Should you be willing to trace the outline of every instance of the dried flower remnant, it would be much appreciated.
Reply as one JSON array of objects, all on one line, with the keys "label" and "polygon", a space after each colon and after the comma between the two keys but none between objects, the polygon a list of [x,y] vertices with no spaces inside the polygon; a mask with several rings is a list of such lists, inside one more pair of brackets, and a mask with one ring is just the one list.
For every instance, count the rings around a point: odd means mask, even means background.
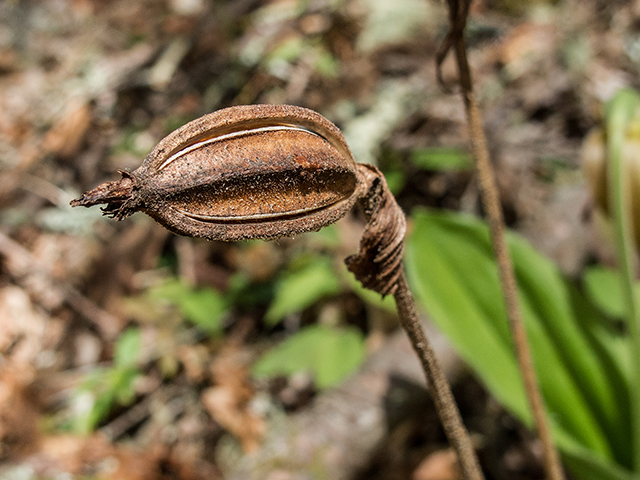
[{"label": "dried flower remnant", "polygon": [[393,294],[400,271],[406,223],[404,215],[388,190],[382,174],[374,167],[356,163],[339,129],[316,112],[296,106],[253,105],[230,107],[199,118],[174,131],[162,140],[134,172],[121,171],[122,179],[98,186],[70,203],[73,207],[106,204],[103,213],[121,221],[137,211],[143,211],[175,234],[229,241],[258,238],[271,239],[317,230],[340,219],[360,200],[363,204],[368,221],[358,254],[347,259],[347,264],[364,286],[383,294]]},{"label": "dried flower remnant", "polygon": [[397,286],[398,279],[402,272],[402,262],[404,242],[406,231],[406,218],[389,190],[385,179],[381,172],[374,166],[363,164],[358,164],[359,170],[368,186],[365,194],[360,200],[363,209],[368,222],[362,237],[358,254],[347,257],[345,261],[349,269],[361,283],[364,287],[385,295],[395,293]]}]

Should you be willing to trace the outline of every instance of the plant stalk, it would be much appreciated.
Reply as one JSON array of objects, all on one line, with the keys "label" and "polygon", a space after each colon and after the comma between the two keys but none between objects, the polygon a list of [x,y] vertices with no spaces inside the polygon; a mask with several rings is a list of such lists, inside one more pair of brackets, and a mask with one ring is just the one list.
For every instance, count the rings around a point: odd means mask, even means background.
[{"label": "plant stalk", "polygon": [[457,454],[463,478],[467,480],[483,480],[484,478],[469,435],[463,423],[449,385],[441,368],[430,343],[421,325],[414,299],[410,291],[404,272],[401,271],[394,295],[401,323],[407,333],[414,349],[420,360],[427,379],[427,383],[435,403],[436,409],[448,439]]},{"label": "plant stalk", "polygon": [[505,226],[498,193],[486,145],[486,139],[482,130],[479,108],[472,92],[468,92],[466,97],[468,106],[469,123],[477,164],[478,175],[482,193],[484,207],[488,217],[493,246],[499,271],[505,306],[521,375],[537,431],[543,446],[546,476],[550,480],[563,480],[564,476],[558,453],[552,438],[543,400],[541,395],[521,314],[518,298],[517,282],[505,238]]},{"label": "plant stalk", "polygon": [[546,476],[548,480],[564,480],[564,475],[556,448],[553,442],[543,401],[540,391],[520,310],[516,278],[505,238],[505,227],[501,204],[493,170],[491,164],[480,111],[473,92],[473,84],[467,54],[464,33],[471,0],[448,0],[450,19],[450,30],[438,54],[438,67],[442,62],[449,48],[454,48],[459,74],[459,83],[461,87],[479,180],[483,203],[488,219],[493,246],[498,266],[505,306],[525,390],[533,416],[536,429],[543,445]]}]

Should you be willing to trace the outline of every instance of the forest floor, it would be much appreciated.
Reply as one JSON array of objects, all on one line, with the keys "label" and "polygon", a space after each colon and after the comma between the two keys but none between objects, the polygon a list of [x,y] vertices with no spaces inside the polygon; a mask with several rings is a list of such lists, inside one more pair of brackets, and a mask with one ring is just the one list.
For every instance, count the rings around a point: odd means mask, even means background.
[{"label": "forest floor", "polygon": [[[468,161],[469,142],[462,98],[437,86],[435,54],[448,26],[444,4],[435,0],[234,0],[17,0],[0,2],[0,479],[95,478],[121,480],[251,478],[243,469],[253,454],[268,458],[286,424],[342,438],[354,432],[331,467],[332,478],[441,480],[456,479],[455,461],[440,428],[417,367],[388,307],[356,290],[341,261],[356,250],[363,220],[350,214],[331,230],[274,242],[223,243],[177,237],[140,213],[119,224],[100,215],[99,209],[70,209],[68,201],[103,182],[116,179],[118,169],[134,170],[159,140],[177,127],[205,113],[236,104],[287,103],[315,109],[341,127],[357,161],[379,165],[407,215],[420,206],[483,215],[473,168],[446,165]],[[612,249],[593,224],[592,206],[581,167],[581,151],[586,134],[600,123],[603,103],[622,87],[640,87],[640,1],[536,1],[480,0],[473,2],[467,33],[471,68],[484,119],[508,225],[575,279],[588,263],[612,264]],[[540,444],[490,396],[435,332],[435,338],[465,420],[473,435],[488,479],[543,479]],[[304,371],[268,380],[252,377],[252,366],[267,350],[306,326],[347,325],[361,337],[366,363],[354,380],[327,390]],[[395,421],[363,433],[344,419],[390,400],[383,395],[361,398],[355,394],[364,373],[397,380],[406,399],[386,411]],[[292,461],[252,474],[256,478],[313,478],[314,462],[292,451]],[[298,266],[317,265],[319,287],[309,299],[295,285]],[[453,87],[457,76],[451,57],[443,65],[444,81]],[[326,271],[337,272],[337,285],[327,278]]]}]

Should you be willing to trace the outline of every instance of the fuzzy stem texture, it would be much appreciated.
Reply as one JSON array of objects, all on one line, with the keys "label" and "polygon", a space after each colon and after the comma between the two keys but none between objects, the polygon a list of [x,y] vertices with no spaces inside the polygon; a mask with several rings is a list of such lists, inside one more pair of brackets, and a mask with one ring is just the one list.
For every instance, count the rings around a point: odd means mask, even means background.
[{"label": "fuzzy stem texture", "polygon": [[544,404],[540,391],[519,306],[517,284],[513,266],[505,239],[505,225],[498,191],[490,159],[480,111],[473,92],[473,84],[468,60],[464,35],[471,0],[448,0],[450,19],[450,29],[437,55],[439,68],[450,48],[454,50],[459,72],[459,81],[467,114],[467,118],[478,174],[483,204],[488,217],[493,246],[499,270],[505,306],[514,343],[519,367],[537,431],[543,445],[546,476],[550,480],[564,480],[564,475],[556,448],[551,435]]},{"label": "fuzzy stem texture", "polygon": [[414,299],[410,291],[404,272],[401,271],[394,295],[401,323],[408,335],[414,349],[422,364],[437,411],[448,439],[457,454],[462,474],[465,480],[484,480],[483,475],[473,448],[472,442],[464,425],[450,388],[429,341],[421,325]]}]

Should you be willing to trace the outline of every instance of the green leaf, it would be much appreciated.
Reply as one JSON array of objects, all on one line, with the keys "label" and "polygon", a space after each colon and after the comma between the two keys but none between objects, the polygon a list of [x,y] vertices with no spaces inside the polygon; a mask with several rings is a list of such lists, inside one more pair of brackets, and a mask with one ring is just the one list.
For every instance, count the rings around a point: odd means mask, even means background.
[{"label": "green leaf", "polygon": [[173,279],[149,290],[149,294],[151,298],[167,301],[178,308],[183,316],[190,321],[206,332],[212,335],[218,335],[222,333],[224,316],[228,308],[228,304],[220,293],[211,288],[195,289],[186,285],[177,279]]},{"label": "green leaf", "polygon": [[[437,325],[447,334],[461,354],[478,373],[488,387],[506,407],[525,422],[531,425],[531,418],[514,355],[499,285],[498,275],[486,226],[476,219],[459,215],[421,211],[415,215],[413,233],[407,244],[407,270],[417,298],[426,308]],[[609,357],[605,348],[596,354],[592,341],[584,332],[585,326],[575,314],[576,304],[580,299],[561,276],[554,265],[536,252],[521,238],[512,235],[508,238],[519,283],[523,315],[541,387],[553,422],[554,434],[561,447],[576,443],[591,450],[593,455],[606,461],[616,455],[613,436],[619,435],[624,439],[628,412],[619,405],[619,395],[625,395],[628,384],[618,381],[598,358],[602,355],[621,372],[616,358]]]},{"label": "green leaf", "polygon": [[[132,402],[135,398],[134,381],[140,374],[139,369],[131,366],[124,367],[115,365],[111,368],[95,370],[89,374],[77,390],[74,400],[74,417],[71,423],[71,428],[78,433],[85,434],[91,433],[109,414],[115,404],[126,405]],[[125,343],[130,342],[126,339]]]},{"label": "green leaf", "polygon": [[[613,405],[609,404],[609,410],[616,413],[612,416],[607,417],[605,411],[594,406],[594,411],[598,416],[611,446],[616,461],[621,465],[631,465],[631,432],[629,428],[631,412],[629,398],[629,388],[631,367],[631,359],[628,340],[618,326],[612,323],[580,292],[572,285],[568,285],[573,311],[573,316],[579,324],[589,344],[588,350],[582,353],[588,356],[598,364],[606,375],[610,396],[613,400]],[[583,383],[582,388],[589,387]]]},{"label": "green leaf", "polygon": [[[503,307],[496,297],[497,273],[488,252],[479,251],[483,244],[465,236],[470,229],[460,225],[458,233],[450,230],[456,225],[439,225],[440,217],[424,212],[414,215],[414,230],[408,241],[405,255],[407,272],[417,300],[427,309],[434,321],[450,338],[460,353],[479,374],[496,397],[518,417],[530,424],[530,417],[519,374],[513,359]],[[477,237],[479,231],[471,229],[470,234]],[[485,282],[469,281],[472,276]]]},{"label": "green leaf", "polygon": [[121,405],[126,405],[130,403],[134,400],[135,396],[134,381],[141,373],[135,368],[126,368],[124,369],[114,369],[110,372],[111,376],[108,380],[111,385],[111,389],[114,401]]},{"label": "green leaf", "polygon": [[223,327],[222,321],[227,308],[226,303],[221,295],[213,289],[204,289],[193,291],[179,302],[180,309],[184,316],[203,330],[211,334],[221,334]]},{"label": "green leaf", "polygon": [[594,456],[592,451],[582,448],[563,452],[563,460],[575,476],[581,480],[636,480],[637,478],[633,473],[617,465]]},{"label": "green leaf", "polygon": [[317,387],[323,389],[336,385],[357,369],[365,358],[365,350],[364,341],[361,334],[358,330],[351,328],[338,329],[315,325],[303,329],[291,336],[261,358],[254,367],[253,374],[258,377],[270,377],[280,375],[290,375],[297,372],[310,371],[314,377]]},{"label": "green leaf", "polygon": [[[628,447],[630,439],[626,427],[630,419],[625,400],[628,393],[628,382],[615,382],[614,375],[622,371],[617,366],[615,371],[605,368],[586,331],[587,327],[603,320],[594,309],[589,310],[586,300],[561,276],[554,264],[534,251],[524,240],[514,235],[510,239],[511,252],[520,288],[526,324],[531,331],[530,339],[540,375],[544,375],[547,382],[541,384],[551,411],[574,409],[576,405],[584,401],[586,410],[594,419],[607,439],[608,449],[614,459],[623,463],[630,461]],[[559,361],[576,387],[578,396],[573,402],[567,397],[560,398],[555,393],[564,380],[559,378],[555,385],[550,381],[552,376],[560,376],[557,370],[548,369],[548,356],[557,353]],[[582,422],[577,416],[573,419],[581,423],[566,428],[576,434],[582,427]],[[539,338],[533,333],[539,324],[541,329]],[[527,314],[529,307],[533,310],[529,318]],[[538,348],[533,342],[540,342]]]},{"label": "green leaf", "polygon": [[141,344],[141,331],[137,328],[129,328],[119,336],[114,349],[113,367],[105,369],[96,369],[89,373],[77,390],[75,397],[74,417],[71,421],[71,428],[78,433],[87,434],[95,430],[96,426],[108,416],[114,405],[127,405],[135,399],[134,381],[141,374],[138,365],[140,360]]},{"label": "green leaf", "polygon": [[128,368],[135,367],[140,357],[141,339],[141,334],[139,328],[129,328],[120,335],[114,349],[114,363],[117,368]]},{"label": "green leaf", "polygon": [[585,292],[598,308],[607,315],[613,318],[623,318],[625,313],[623,296],[620,283],[620,275],[614,270],[598,266],[593,266],[584,271],[583,281]]},{"label": "green leaf", "polygon": [[284,274],[278,281],[275,287],[275,297],[265,316],[265,321],[268,326],[273,326],[289,314],[301,311],[313,304],[323,297],[337,294],[340,290],[340,284],[330,262],[325,259],[320,258],[298,270]]},{"label": "green leaf", "polygon": [[472,159],[466,151],[459,149],[444,147],[446,148],[432,148],[413,151],[411,157],[411,161],[419,168],[428,170],[445,171],[465,171],[472,170],[474,166]]},{"label": "green leaf", "polygon": [[[585,292],[589,298],[598,308],[601,312],[611,318],[625,320],[624,298],[620,282],[620,274],[615,270],[599,266],[593,266],[586,269],[582,279]],[[635,281],[634,288],[636,299],[640,299],[640,283]]]}]

